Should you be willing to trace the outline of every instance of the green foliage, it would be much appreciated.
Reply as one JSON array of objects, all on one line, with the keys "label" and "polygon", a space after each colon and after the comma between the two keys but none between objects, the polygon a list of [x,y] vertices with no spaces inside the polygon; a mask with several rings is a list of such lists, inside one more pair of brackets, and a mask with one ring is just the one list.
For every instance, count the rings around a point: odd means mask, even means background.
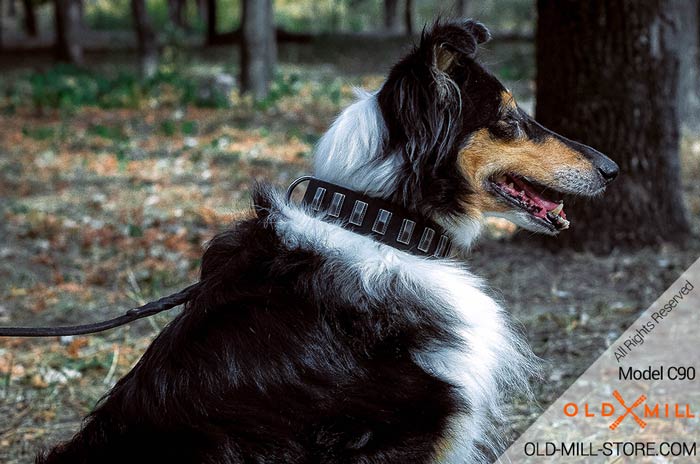
[{"label": "green foliage", "polygon": [[266,109],[272,107],[283,98],[296,95],[300,91],[302,84],[298,74],[294,73],[287,74],[277,73],[270,87],[270,90],[267,97],[255,104],[260,109]]},{"label": "green foliage", "polygon": [[94,125],[90,125],[87,130],[88,134],[115,141],[124,140],[126,136],[122,128],[117,126],[107,126],[100,124],[96,124]]},{"label": "green foliage", "polygon": [[[374,31],[383,28],[383,0],[274,0],[275,22],[279,27],[292,32],[315,33],[330,33],[343,31],[358,32]],[[477,2],[472,0],[470,15],[490,26],[493,30],[527,32],[532,30],[534,24],[535,8],[533,0],[485,0]],[[93,0],[86,3],[86,20],[89,26],[98,30],[127,30],[132,28],[130,0]],[[433,21],[437,16],[450,17],[453,13],[454,1],[414,0],[414,24],[419,31],[421,24]],[[236,30],[240,26],[241,0],[217,0],[217,30],[223,32]],[[168,11],[168,0],[148,0],[146,4],[149,16],[156,30],[164,31],[171,26]],[[195,2],[187,2],[185,15],[191,32],[200,33],[204,31],[204,19],[200,15]],[[403,19],[403,4],[399,8],[399,13]]]},{"label": "green foliage", "polygon": [[160,126],[160,130],[163,135],[170,137],[174,136],[176,132],[176,122],[170,119],[169,119],[162,121]]},{"label": "green foliage", "polygon": [[198,132],[198,125],[196,121],[185,120],[183,121],[178,121],[171,119],[166,119],[160,122],[160,133],[168,137],[172,137],[180,134],[184,136],[195,136]]},{"label": "green foliage", "polygon": [[131,13],[130,0],[94,0],[90,2],[86,2],[86,21],[89,26],[96,30],[121,30],[132,28],[132,18]]},{"label": "green foliage", "polygon": [[61,353],[51,353],[45,360],[46,364],[52,368],[62,371],[68,369],[76,371],[83,374],[90,370],[107,371],[112,363],[112,353],[108,352],[101,352],[92,356],[72,358],[66,356]]},{"label": "green foliage", "polygon": [[155,103],[163,105],[170,104],[222,108],[230,105],[230,96],[217,93],[216,89],[210,90],[205,96],[198,93],[198,82],[196,77],[183,74],[175,70],[162,70],[150,79],[143,79],[132,73],[122,72],[115,75],[103,74],[62,64],[41,72],[35,72],[18,78],[8,86],[2,105],[5,110],[12,110],[23,103],[30,102],[37,109],[58,109],[72,111],[85,106],[93,106],[107,109],[112,108],[138,108],[145,104]]},{"label": "green foliage", "polygon": [[141,226],[137,224],[136,224],[131,223],[127,224],[127,229],[126,231],[128,236],[133,238],[138,237],[142,237],[143,235],[143,230]]},{"label": "green foliage", "polygon": [[[93,0],[85,3],[85,21],[92,29],[109,31],[120,30],[128,30],[133,27],[130,0]],[[156,29],[162,30],[171,24],[168,11],[168,0],[147,0],[146,5],[149,18]],[[203,30],[202,20],[198,17],[196,2],[187,2],[185,16],[189,21],[189,26],[196,31]],[[219,3],[231,3],[225,1]]]},{"label": "green foliage", "polygon": [[30,127],[26,126],[22,128],[22,134],[27,137],[31,138],[35,140],[48,140],[54,137],[56,132],[54,128],[50,126],[46,126]]},{"label": "green foliage", "polygon": [[307,87],[310,91],[309,93],[312,100],[316,102],[326,101],[336,108],[341,104],[344,96],[343,91],[344,79],[338,78],[316,78],[312,76],[303,76],[298,72],[293,71],[289,72],[278,72],[273,81],[268,96],[264,99],[256,103],[256,108],[263,110],[271,108],[276,106],[289,97],[296,97]]},{"label": "green foliage", "polygon": [[197,134],[198,132],[198,123],[195,121],[186,120],[181,122],[181,133],[186,136],[193,136]]},{"label": "green foliage", "polygon": [[[283,65],[279,67],[267,98],[254,104],[251,99],[238,95],[230,70],[223,66],[204,66],[162,67],[152,78],[146,79],[125,71],[116,74],[109,71],[87,70],[65,65],[59,65],[40,72],[34,72],[16,75],[6,82],[4,95],[0,96],[0,110],[14,112],[20,107],[41,110],[59,110],[67,115],[76,114],[83,107],[141,109],[197,107],[212,108],[233,108],[239,111],[257,110],[262,111],[299,111],[303,108],[335,112],[352,98],[348,80],[330,73]],[[163,135],[197,136],[208,131],[208,126],[202,126],[202,121],[189,120],[160,122],[156,129]],[[88,127],[89,134],[116,142],[125,138],[124,127],[108,127],[93,125]],[[48,133],[51,129],[26,128],[26,136],[40,140],[65,137],[62,129],[53,134]]]},{"label": "green foliage", "polygon": [[275,23],[287,31],[321,33],[343,31],[349,31],[358,32],[376,29],[382,24],[382,1],[374,0],[287,0],[276,0],[274,4],[275,10]]},{"label": "green foliage", "polygon": [[122,173],[126,172],[127,163],[129,156],[128,143],[124,142],[119,142],[115,144],[114,149],[115,157],[117,161],[119,172]]},{"label": "green foliage", "polygon": [[[240,19],[242,7],[242,0],[217,0],[217,30],[222,32],[237,30],[240,24]],[[275,2],[275,8],[277,8],[277,4]]]}]

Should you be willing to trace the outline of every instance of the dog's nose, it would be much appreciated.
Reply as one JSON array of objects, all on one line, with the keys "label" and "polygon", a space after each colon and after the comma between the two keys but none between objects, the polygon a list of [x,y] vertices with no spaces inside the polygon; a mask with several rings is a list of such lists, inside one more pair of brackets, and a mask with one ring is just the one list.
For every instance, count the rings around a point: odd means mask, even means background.
[{"label": "dog's nose", "polygon": [[619,168],[617,164],[613,161],[608,158],[604,160],[604,162],[598,165],[598,169],[604,179],[606,183],[613,181],[617,176],[619,172]]}]

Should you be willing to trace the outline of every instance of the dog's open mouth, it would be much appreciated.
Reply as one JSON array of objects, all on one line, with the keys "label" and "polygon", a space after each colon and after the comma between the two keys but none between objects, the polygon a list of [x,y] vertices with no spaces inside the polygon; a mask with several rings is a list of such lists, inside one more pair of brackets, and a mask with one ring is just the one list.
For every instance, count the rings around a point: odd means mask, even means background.
[{"label": "dog's open mouth", "polygon": [[551,199],[545,198],[545,194],[549,194],[551,190],[523,177],[508,173],[491,179],[490,183],[494,191],[511,204],[529,213],[534,219],[549,229],[556,231],[567,229],[570,224],[563,209],[563,201],[555,201]]}]

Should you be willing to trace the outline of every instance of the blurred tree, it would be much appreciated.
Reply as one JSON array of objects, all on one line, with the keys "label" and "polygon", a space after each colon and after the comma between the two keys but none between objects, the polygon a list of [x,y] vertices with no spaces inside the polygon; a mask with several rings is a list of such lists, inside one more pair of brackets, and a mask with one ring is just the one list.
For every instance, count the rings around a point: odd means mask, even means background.
[{"label": "blurred tree", "polygon": [[679,143],[678,101],[679,57],[678,23],[681,10],[672,8],[673,0],[626,1],[588,0],[538,0],[536,117],[542,124],[566,136],[593,146],[617,161],[622,171],[618,180],[612,183],[602,198],[579,204],[568,204],[567,212],[572,219],[573,228],[560,236],[555,246],[606,252],[618,246],[634,248],[684,239],[689,230],[681,190],[678,153]]},{"label": "blurred tree", "polygon": [[77,65],[82,65],[83,61],[83,52],[79,39],[82,21],[81,16],[81,6],[79,0],[54,0],[54,10],[56,37],[55,50],[57,59],[63,61]]},{"label": "blurred tree", "polygon": [[131,0],[131,5],[134,27],[136,32],[141,72],[142,76],[149,78],[156,74],[158,63],[158,47],[156,35],[146,9],[145,0]]},{"label": "blurred tree", "polygon": [[455,7],[455,12],[457,17],[468,18],[470,15],[469,9],[470,9],[470,0],[456,0]]},{"label": "blurred tree", "polygon": [[183,29],[187,29],[188,25],[185,16],[186,4],[186,0],[168,0],[168,12],[170,20],[176,27]]},{"label": "blurred tree", "polygon": [[17,15],[15,0],[9,0],[8,11],[8,17],[11,18],[15,18]]},{"label": "blurred tree", "polygon": [[384,0],[384,24],[386,32],[395,33],[399,33],[401,25],[400,24],[398,10],[398,0]]},{"label": "blurred tree", "polygon": [[24,17],[24,27],[27,34],[32,37],[37,37],[37,22],[35,9],[35,5],[33,0],[23,0]]},{"label": "blurred tree", "polygon": [[700,133],[700,2],[689,2],[685,0],[674,0],[672,7],[680,11],[680,27],[678,36],[681,41],[679,48],[684,52],[680,54],[681,63],[679,99],[681,122],[686,129],[696,133]]},{"label": "blurred tree", "polygon": [[413,12],[414,14],[413,0],[406,0],[405,5],[404,15],[405,23],[405,30],[407,35],[412,35],[414,30],[413,23]]},{"label": "blurred tree", "polygon": [[85,13],[84,2],[83,0],[76,0],[76,2],[78,6],[78,18],[80,30],[84,30],[85,23],[84,22]]},{"label": "blurred tree", "polygon": [[255,100],[260,101],[267,96],[273,76],[277,57],[276,42],[276,34],[274,22],[272,0],[243,0],[242,5],[241,28],[242,35],[241,70],[241,91],[252,95]]},{"label": "blurred tree", "polygon": [[217,35],[217,0],[205,0],[206,4],[206,40],[207,44],[212,45],[216,41]]}]

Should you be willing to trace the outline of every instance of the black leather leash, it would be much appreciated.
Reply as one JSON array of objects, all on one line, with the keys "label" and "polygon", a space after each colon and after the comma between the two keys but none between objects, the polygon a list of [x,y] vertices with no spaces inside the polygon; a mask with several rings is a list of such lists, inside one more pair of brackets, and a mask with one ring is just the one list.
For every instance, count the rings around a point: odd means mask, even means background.
[{"label": "black leather leash", "polygon": [[178,292],[129,310],[122,315],[109,320],[88,324],[71,326],[51,327],[0,327],[0,337],[42,337],[76,335],[82,335],[100,332],[121,326],[142,318],[148,317],[167,310],[171,309],[184,303],[191,299],[192,292],[197,289],[200,283],[196,283]]},{"label": "black leather leash", "polygon": [[[405,209],[380,198],[371,197],[343,187],[308,176],[297,178],[287,189],[287,202],[291,202],[291,196],[295,188],[302,182],[309,181],[302,203],[318,214],[320,218],[339,225],[354,232],[372,237],[376,241],[419,256],[441,258],[449,254],[451,241],[442,227]],[[82,325],[53,327],[0,327],[0,337],[43,337],[92,334],[121,326],[142,318],[148,317],[186,303],[202,283],[198,282],[178,292],[129,310],[120,316],[104,321]]]}]

